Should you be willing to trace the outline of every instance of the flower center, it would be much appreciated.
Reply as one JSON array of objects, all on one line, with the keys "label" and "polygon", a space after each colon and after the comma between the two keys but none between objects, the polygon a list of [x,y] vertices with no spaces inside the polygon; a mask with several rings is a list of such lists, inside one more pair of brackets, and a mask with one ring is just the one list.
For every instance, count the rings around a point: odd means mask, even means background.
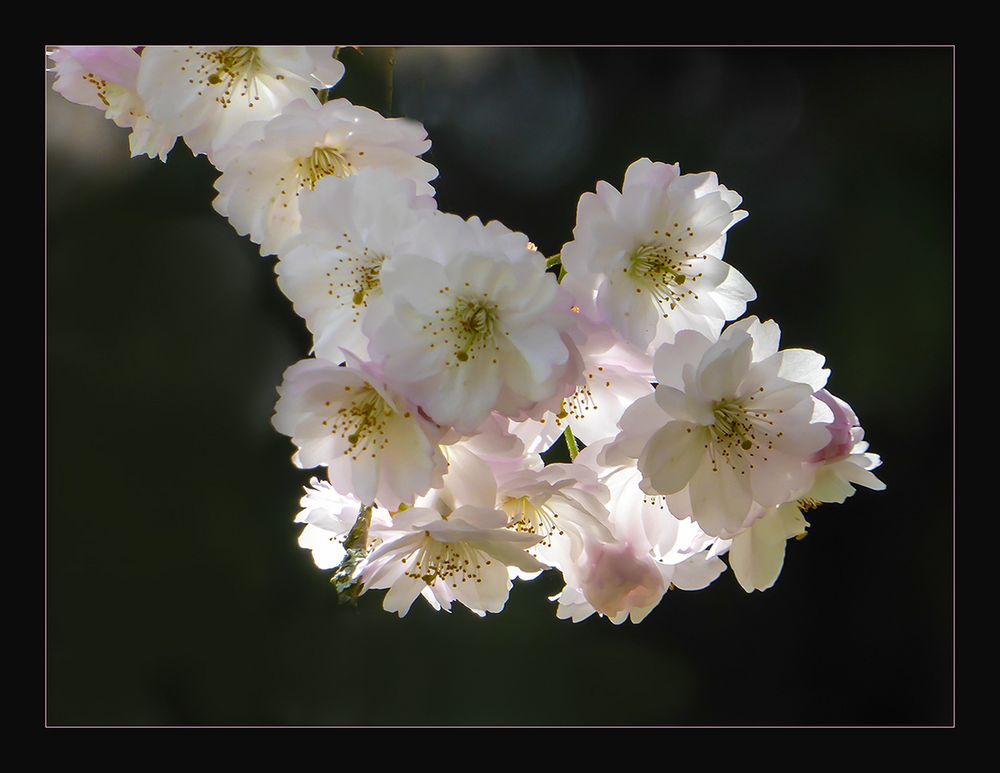
[{"label": "flower center", "polygon": [[[388,419],[394,415],[393,410],[377,391],[365,384],[348,404],[340,406],[333,416],[324,421],[324,425],[330,428],[331,434],[341,435],[352,447],[344,450],[345,455],[351,454],[353,460],[357,460],[360,453],[371,451],[374,458],[377,451],[384,449],[388,441],[386,430]],[[345,386],[346,391],[352,389]]]},{"label": "flower center", "polygon": [[543,538],[539,544],[546,546],[551,546],[551,536],[557,533],[560,537],[565,533],[558,525],[556,520],[559,516],[550,508],[544,505],[535,505],[526,495],[518,498],[509,498],[503,503],[502,508],[510,520],[508,528],[520,533],[539,535]]},{"label": "flower center", "polygon": [[684,272],[685,262],[692,256],[667,243],[641,244],[630,257],[628,265],[622,270],[636,283],[636,293],[649,292],[665,317],[687,296],[696,296],[692,285],[702,274],[688,274]]},{"label": "flower center", "polygon": [[225,108],[230,105],[234,95],[246,99],[249,107],[261,98],[257,92],[256,75],[263,67],[257,47],[236,46],[197,53],[204,62],[197,69],[197,75],[207,75],[206,80],[209,86],[223,86],[222,93],[215,98]]},{"label": "flower center", "polygon": [[[413,555],[413,561],[405,575],[409,578],[423,580],[429,587],[439,578],[454,587],[460,582],[474,581],[478,584],[482,581],[478,571],[485,565],[489,565],[493,562],[478,550],[465,543],[439,543],[426,532],[427,536],[423,543]],[[401,562],[408,563],[405,557]]]},{"label": "flower center", "polygon": [[366,297],[372,296],[376,297],[381,294],[380,271],[386,257],[380,255],[368,256],[367,247],[364,254],[368,262],[362,262],[354,268],[353,277],[356,289],[351,300],[355,306],[367,306]]},{"label": "flower center", "polygon": [[[734,469],[740,469],[741,474],[745,474],[747,468],[752,470],[754,466],[752,459],[758,454],[764,454],[773,449],[773,441],[768,427],[774,424],[769,418],[770,409],[747,407],[739,399],[715,401],[713,408],[714,423],[709,427],[711,435],[711,446],[710,455],[715,472],[720,457]],[[750,401],[756,400],[759,394],[749,396]],[[762,456],[760,460],[767,462],[767,456]],[[759,392],[763,394],[764,388],[760,387]],[[779,432],[776,436],[780,437],[784,433]]]},{"label": "flower center", "polygon": [[445,329],[445,343],[455,345],[455,358],[461,362],[466,362],[488,347],[493,338],[498,316],[496,305],[487,301],[458,298],[452,307],[449,321]]},{"label": "flower center", "polygon": [[346,160],[344,155],[339,149],[331,147],[316,147],[309,156],[298,159],[297,164],[300,187],[306,187],[314,191],[319,180],[329,176],[344,178],[354,174],[352,164]]},{"label": "flower center", "polygon": [[754,426],[749,420],[745,409],[736,401],[720,401],[714,404],[713,413],[715,421],[711,428],[713,439],[717,444],[731,447],[737,444],[744,450],[750,450],[755,445]]}]

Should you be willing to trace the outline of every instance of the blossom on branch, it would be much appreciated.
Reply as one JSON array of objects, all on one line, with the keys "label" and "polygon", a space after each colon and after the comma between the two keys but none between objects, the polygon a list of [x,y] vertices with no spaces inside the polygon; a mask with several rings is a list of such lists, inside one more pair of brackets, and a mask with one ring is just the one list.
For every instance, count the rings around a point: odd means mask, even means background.
[{"label": "blossom on branch", "polygon": [[738,318],[757,294],[740,272],[722,261],[728,229],[748,215],[744,210],[736,210],[743,198],[719,184],[714,172],[681,175],[678,167],[644,159],[635,162],[627,169],[621,193],[602,180],[594,193],[585,193],[580,200],[573,240],[562,248],[562,262],[584,314],[612,328],[623,340],[640,351],[650,351],[680,330],[691,329],[716,335],[724,321]]},{"label": "blossom on branch", "polygon": [[715,342],[694,331],[681,331],[673,344],[665,344],[655,353],[654,368],[658,384],[654,395],[637,400],[623,415],[618,436],[606,450],[603,462],[610,465],[637,458],[645,493],[665,496],[670,509],[677,517],[691,517],[710,535],[728,538],[741,531],[752,506],[773,507],[796,498],[812,483],[813,473],[808,460],[829,442],[832,411],[812,394],[824,386],[830,372],[822,367],[825,358],[814,352],[798,349],[778,351],[780,330],[772,320],[764,323],[752,317],[730,325]]},{"label": "blossom on branch", "polygon": [[177,136],[149,116],[136,88],[141,56],[132,48],[125,46],[59,46],[48,52],[57,78],[52,87],[70,101],[100,109],[119,127],[132,129],[129,139],[131,156],[146,155],[166,162],[168,154],[175,144]]},{"label": "blossom on branch", "polygon": [[395,256],[411,254],[414,228],[419,220],[433,212],[434,199],[417,195],[413,181],[396,176],[386,169],[370,169],[332,185],[322,185],[301,200],[299,207],[302,215],[301,234],[288,245],[275,266],[278,284],[313,334],[313,350],[318,357],[340,362],[343,358],[342,349],[367,354],[368,341],[361,328],[361,322],[370,304],[382,294],[381,273],[383,266]]},{"label": "blossom on branch", "polygon": [[[261,247],[261,255],[281,253],[286,244],[300,232],[301,206],[312,194],[368,169],[382,169],[416,185],[416,195],[428,198],[417,206],[434,206],[432,181],[437,175],[437,169],[418,157],[431,147],[425,131],[419,123],[401,118],[388,119],[373,111],[339,98],[320,106],[301,99],[291,103],[271,121],[248,124],[214,154],[213,163],[223,173],[214,184],[219,193],[212,206],[229,220],[240,235],[247,235]],[[343,243],[338,237],[332,244]]]},{"label": "blossom on branch", "polygon": [[546,272],[543,259],[528,248],[527,238],[494,221],[484,226],[477,217],[464,220],[453,215],[437,214],[420,222],[414,253],[384,266],[381,275],[382,296],[374,301],[361,327],[369,339],[369,351],[391,381],[438,424],[472,432],[494,411],[518,421],[544,409],[544,402],[561,396],[556,393],[565,384],[572,343],[561,332],[574,322],[553,275]]},{"label": "blossom on branch", "polygon": [[210,159],[248,122],[270,120],[281,113],[292,102],[300,98],[318,108],[319,102],[314,90],[334,86],[344,74],[344,65],[332,58],[334,47],[175,46],[171,47],[145,46],[142,51],[137,87],[150,115],[175,136],[181,136],[195,155],[207,154]]}]

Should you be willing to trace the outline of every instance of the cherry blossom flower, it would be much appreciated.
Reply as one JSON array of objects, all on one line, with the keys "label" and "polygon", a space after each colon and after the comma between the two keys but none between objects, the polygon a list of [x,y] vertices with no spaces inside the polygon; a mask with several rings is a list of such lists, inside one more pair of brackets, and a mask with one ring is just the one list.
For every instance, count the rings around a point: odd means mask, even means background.
[{"label": "cherry blossom flower", "polygon": [[129,139],[131,156],[146,155],[152,158],[159,157],[164,163],[178,136],[170,132],[148,115],[142,100],[137,91],[137,80],[140,64],[140,56],[134,49],[126,46],[59,46],[48,52],[56,75],[53,88],[71,102],[98,108],[119,127],[132,129]]},{"label": "cherry blossom flower", "polygon": [[393,517],[391,527],[377,533],[384,543],[368,556],[359,574],[364,589],[390,589],[383,599],[383,608],[404,617],[417,597],[421,594],[436,609],[450,610],[453,601],[458,601],[478,615],[502,611],[512,586],[509,576],[508,565],[526,572],[540,572],[545,566],[525,551],[541,537],[507,530],[507,517],[502,511],[470,505],[464,505],[444,514],[436,509],[419,507],[404,510]]},{"label": "cherry blossom flower", "polygon": [[548,566],[571,571],[587,544],[593,542],[614,542],[614,537],[608,526],[607,502],[610,497],[606,487],[599,482],[594,471],[580,465],[566,464],[551,464],[537,470],[528,469],[503,475],[498,490],[499,505],[509,517],[509,527],[515,531],[540,536],[540,542],[529,551]]},{"label": "cherry blossom flower", "polygon": [[371,301],[381,295],[380,269],[394,254],[407,253],[410,235],[417,220],[433,211],[416,204],[434,200],[415,196],[413,181],[400,179],[385,169],[365,171],[334,186],[322,186],[302,201],[303,233],[289,245],[275,267],[279,287],[292,302],[296,313],[303,317],[314,338],[313,352],[319,357],[334,361],[343,360],[341,349],[362,353],[367,353],[368,340],[361,330],[361,321]]},{"label": "cherry blossom flower", "polygon": [[[320,106],[305,100],[292,101],[270,122],[249,124],[213,156],[213,163],[223,172],[214,184],[219,193],[212,206],[229,220],[240,235],[247,235],[261,246],[261,255],[280,253],[283,247],[300,232],[300,205],[315,192],[367,169],[382,169],[415,184],[415,194],[427,198],[417,203],[410,197],[415,206],[434,208],[434,190],[428,182],[437,176],[437,168],[417,157],[431,148],[424,128],[417,122],[401,118],[386,118],[367,108],[353,105],[345,99],[337,99]],[[376,204],[370,199],[355,205],[353,211],[371,219]],[[326,197],[323,204],[343,206],[345,197]],[[342,234],[357,229],[346,229],[338,233],[330,245],[345,244]],[[379,215],[388,228],[388,214]],[[339,222],[344,224],[346,217],[341,214]]]},{"label": "cherry blossom flower", "polygon": [[804,498],[818,502],[842,503],[855,492],[854,485],[861,485],[876,491],[884,490],[886,485],[870,471],[882,465],[879,455],[868,452],[869,445],[864,439],[864,432],[855,413],[846,402],[823,389],[816,393],[815,397],[825,403],[832,411],[834,418],[828,428],[831,434],[830,442],[810,459],[816,479]]},{"label": "cherry blossom flower", "polygon": [[343,76],[345,66],[332,58],[333,47],[176,46],[172,47],[146,46],[142,51],[137,87],[150,115],[175,136],[181,136],[195,155],[206,154],[211,158],[246,124],[253,121],[267,121],[279,114],[294,100],[303,99],[317,108],[320,102],[313,90],[334,86]]},{"label": "cherry blossom flower", "polygon": [[715,540],[689,519],[678,519],[669,512],[664,496],[647,496],[639,487],[641,474],[633,462],[609,468],[598,462],[603,450],[610,441],[608,437],[582,450],[572,466],[592,470],[608,491],[609,524],[615,538],[598,543],[590,539],[571,565],[562,569],[567,586],[553,600],[558,600],[557,617],[578,622],[597,612],[619,625],[625,621],[640,622],[659,604],[669,588],[696,590],[705,588],[724,571],[725,565],[719,558]]},{"label": "cherry blossom flower", "polygon": [[542,403],[561,396],[556,393],[567,382],[566,373],[572,343],[560,333],[573,322],[568,304],[563,303],[555,277],[545,271],[544,260],[528,248],[527,238],[494,221],[484,226],[478,218],[463,219],[441,213],[420,222],[415,252],[384,266],[381,275],[382,296],[374,301],[361,327],[369,339],[369,354],[384,367],[386,376],[437,423],[471,433],[494,411],[514,420],[523,420],[532,410],[544,410]]},{"label": "cherry blossom flower", "polygon": [[761,323],[755,316],[730,325],[715,342],[694,331],[681,331],[673,344],[665,344],[655,353],[654,368],[658,383],[654,396],[639,399],[624,413],[616,441],[605,449],[603,463],[610,465],[637,458],[644,492],[665,495],[669,508],[678,517],[692,517],[706,533],[729,538],[743,529],[745,519],[755,503],[767,509],[792,500],[812,484],[813,474],[807,461],[830,441],[829,423],[834,419],[828,406],[812,394],[824,386],[830,371],[822,368],[824,357],[812,351],[797,349],[778,351],[780,330],[774,322]]},{"label": "cherry blossom flower", "polygon": [[696,329],[709,336],[718,334],[723,321],[738,318],[757,294],[739,271],[722,261],[728,229],[748,214],[737,209],[743,198],[719,184],[714,172],[681,175],[678,167],[643,159],[634,162],[627,170],[621,194],[607,182],[599,181],[595,193],[584,194],[579,203],[574,239],[563,247],[561,255],[568,285],[574,289],[583,313],[612,327],[629,345],[646,352],[673,338],[676,330]]},{"label": "cherry blossom flower", "polygon": [[338,492],[355,497],[366,504],[376,501],[384,507],[395,509],[402,503],[408,503],[440,483],[447,464],[437,444],[440,432],[383,382],[375,368],[351,358],[345,368],[321,359],[302,360],[286,370],[272,421],[277,430],[291,437],[298,450],[292,460],[300,467],[326,466],[331,483]]}]

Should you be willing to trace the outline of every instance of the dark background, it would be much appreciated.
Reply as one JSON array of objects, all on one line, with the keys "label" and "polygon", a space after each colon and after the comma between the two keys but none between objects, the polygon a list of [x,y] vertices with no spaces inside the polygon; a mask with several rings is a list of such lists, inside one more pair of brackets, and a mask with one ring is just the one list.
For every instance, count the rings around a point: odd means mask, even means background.
[{"label": "dark background", "polygon": [[[551,254],[571,237],[578,197],[602,178],[619,188],[627,165],[639,157],[681,164],[682,172],[717,171],[722,183],[742,194],[750,217],[732,229],[725,257],[748,277],[760,295],[747,312],[781,324],[784,347],[810,347],[827,355],[831,390],[849,401],[861,418],[887,487],[811,513],[809,538],[789,544],[783,574],[771,591],[746,595],[728,571],[705,591],[671,593],[642,624],[616,626],[595,616],[578,625],[555,618],[556,576],[516,584],[504,613],[479,619],[457,604],[449,616],[418,600],[404,620],[381,610],[381,591],[363,596],[357,609],[338,605],[326,576],[296,544],[298,500],[310,475],[291,466],[292,444],[269,425],[281,372],[308,352],[310,338],[273,280],[273,265],[211,209],[215,170],[178,143],[167,164],[128,156],[126,131],[49,91],[47,101],[47,721],[51,724],[611,724],[951,724],[953,717],[953,50],[941,48],[402,49],[396,55],[392,113],[422,120],[430,135],[440,209],[502,221]],[[345,51],[346,78],[333,93],[385,112],[387,50]]]}]

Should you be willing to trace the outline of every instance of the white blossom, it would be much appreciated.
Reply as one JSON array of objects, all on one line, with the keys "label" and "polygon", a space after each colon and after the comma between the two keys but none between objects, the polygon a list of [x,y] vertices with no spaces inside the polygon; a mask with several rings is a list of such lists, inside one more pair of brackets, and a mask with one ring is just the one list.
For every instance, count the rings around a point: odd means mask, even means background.
[{"label": "white blossom", "polygon": [[810,459],[815,475],[813,485],[805,495],[805,499],[825,502],[842,503],[855,492],[854,485],[861,485],[876,491],[884,490],[886,485],[870,471],[882,465],[879,455],[868,452],[869,445],[864,439],[864,432],[855,413],[846,402],[823,389],[814,395],[831,409],[834,419],[828,426],[831,434],[830,442]]},{"label": "white blossom", "polygon": [[402,503],[409,503],[440,482],[447,465],[437,443],[441,433],[381,380],[376,369],[351,358],[346,368],[321,359],[303,360],[290,367],[285,373],[272,421],[277,430],[289,436],[298,449],[292,460],[301,467],[327,466],[330,481],[338,492],[355,497],[366,504],[376,501],[384,507],[395,509]]},{"label": "white blossom", "polygon": [[71,102],[98,108],[119,127],[132,129],[129,139],[131,156],[145,155],[165,161],[177,137],[149,116],[137,91],[140,56],[133,47],[121,46],[59,46],[48,52],[56,77],[53,88]]},{"label": "white blossom", "polygon": [[480,616],[488,612],[500,612],[506,603],[511,586],[508,565],[527,572],[540,571],[545,567],[525,551],[540,539],[533,535],[517,533],[506,528],[507,516],[500,510],[464,505],[444,514],[435,509],[420,507],[404,510],[393,517],[391,527],[379,532],[383,544],[370,554],[359,574],[364,589],[389,589],[383,600],[383,608],[404,617],[417,596],[422,595],[435,608],[450,611],[451,603],[456,600]]},{"label": "white blossom", "polygon": [[609,494],[606,487],[598,481],[595,473],[582,465],[566,464],[551,464],[537,470],[528,469],[503,475],[498,490],[499,507],[509,516],[508,526],[515,531],[540,536],[540,542],[529,551],[548,566],[570,573],[589,542],[614,542],[614,537],[609,528],[607,505]]},{"label": "white blossom", "polygon": [[[421,124],[404,118],[386,118],[367,108],[353,105],[345,99],[336,99],[321,105],[300,99],[285,106],[281,113],[266,123],[255,122],[246,126],[213,156],[213,163],[223,172],[214,184],[219,193],[212,206],[229,220],[237,232],[260,244],[262,255],[281,253],[286,244],[300,233],[302,203],[329,186],[334,186],[366,169],[382,169],[414,184],[416,194],[427,199],[415,205],[433,208],[434,190],[428,182],[437,176],[437,168],[419,158],[431,145]],[[342,224],[355,212],[371,218],[373,203],[370,198],[339,217]],[[344,207],[345,197],[328,194],[313,212],[322,207]],[[342,245],[355,226],[333,234],[329,246]],[[386,229],[393,226],[387,221],[397,212],[394,208],[378,216]],[[314,214],[313,227],[329,231],[332,225],[322,226]],[[358,188],[350,188],[349,195],[357,194]]]},{"label": "white blossom", "polygon": [[755,316],[729,326],[715,342],[694,331],[681,331],[673,344],[665,344],[655,353],[654,368],[658,383],[654,396],[639,399],[623,415],[615,442],[606,448],[603,462],[610,465],[637,458],[644,492],[665,495],[669,508],[677,517],[692,517],[707,534],[726,538],[739,532],[754,504],[767,508],[790,501],[811,485],[813,474],[807,460],[829,442],[832,414],[827,405],[812,395],[824,385],[830,372],[822,367],[825,358],[814,352],[798,349],[778,351],[780,330],[774,322],[761,323]]},{"label": "white blossom", "polygon": [[594,471],[609,493],[608,510],[613,539],[599,542],[590,539],[572,565],[562,571],[567,585],[553,600],[558,600],[557,617],[578,622],[596,612],[618,625],[629,619],[633,623],[641,622],[660,602],[669,589],[701,590],[715,580],[725,568],[714,540],[690,519],[677,519],[667,508],[664,496],[648,496],[638,487],[641,475],[633,462],[609,468],[598,461],[609,437],[589,446],[580,453],[573,465]]},{"label": "white blossom", "polygon": [[342,360],[341,349],[366,354],[368,342],[361,329],[361,321],[371,301],[381,295],[381,268],[396,254],[407,254],[414,224],[433,210],[416,202],[434,202],[426,197],[416,197],[412,181],[398,178],[386,169],[367,170],[334,186],[322,186],[301,201],[302,234],[292,242],[275,266],[278,284],[313,334],[313,351],[319,357],[334,361]]},{"label": "white blossom", "polygon": [[383,366],[387,377],[438,424],[471,433],[494,411],[518,421],[543,408],[543,402],[561,397],[557,392],[565,384],[572,343],[560,333],[572,323],[569,306],[564,303],[554,276],[546,272],[542,257],[527,248],[527,238],[494,221],[484,226],[475,216],[465,221],[453,215],[437,214],[420,222],[415,252],[386,264],[381,273],[382,296],[374,301],[361,327],[369,339],[369,355]]},{"label": "white blossom", "polygon": [[599,181],[595,193],[585,193],[579,203],[573,240],[564,246],[561,255],[568,285],[577,296],[583,313],[612,328],[628,343],[639,350],[650,351],[682,329],[696,329],[707,335],[717,335],[724,321],[738,318],[757,294],[739,271],[722,261],[728,229],[748,214],[737,209],[743,198],[719,184],[714,172],[680,175],[679,167],[642,159],[634,162],[627,170],[621,194],[607,182]]},{"label": "white blossom", "polygon": [[333,47],[176,46],[172,47],[148,46],[142,50],[137,89],[152,117],[176,136],[182,136],[194,154],[207,154],[210,159],[248,122],[269,120],[279,114],[294,100],[303,99],[317,108],[320,102],[313,90],[331,87],[343,77],[344,65],[332,58]]}]

